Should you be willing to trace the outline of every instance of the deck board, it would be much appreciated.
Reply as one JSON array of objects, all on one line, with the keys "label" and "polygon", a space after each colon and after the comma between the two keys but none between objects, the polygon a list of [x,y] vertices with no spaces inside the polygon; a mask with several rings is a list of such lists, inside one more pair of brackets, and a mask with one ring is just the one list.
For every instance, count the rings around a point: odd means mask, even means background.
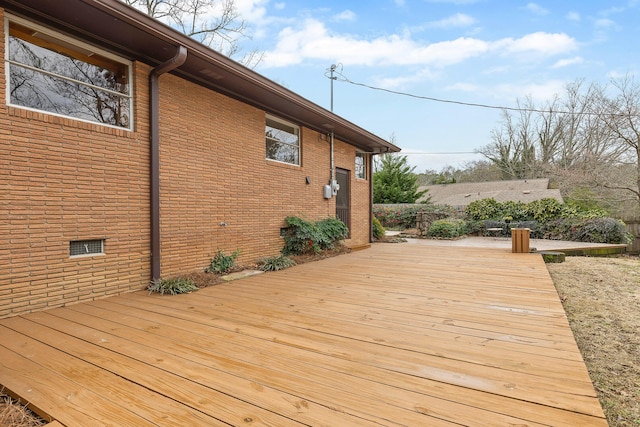
[{"label": "deck board", "polygon": [[194,425],[275,426],[302,425],[325,426],[502,426],[607,426],[606,422],[551,279],[540,256],[531,254],[511,254],[508,250],[391,244],[377,244],[370,249],[212,287],[188,295],[162,296],[141,292],[0,320],[0,384],[29,401],[37,411],[66,425]]}]

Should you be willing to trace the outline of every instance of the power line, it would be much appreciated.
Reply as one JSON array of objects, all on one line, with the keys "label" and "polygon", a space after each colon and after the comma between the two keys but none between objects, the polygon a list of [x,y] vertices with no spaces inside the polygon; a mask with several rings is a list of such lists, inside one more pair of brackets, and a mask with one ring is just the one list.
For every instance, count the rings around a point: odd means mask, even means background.
[{"label": "power line", "polygon": [[403,151],[399,154],[406,155],[446,155],[465,154],[482,154],[475,151],[469,152],[407,152]]},{"label": "power line", "polygon": [[[533,108],[511,107],[499,106],[480,103],[474,103],[459,101],[438,98],[413,94],[369,85],[367,84],[352,81],[340,72],[336,72],[336,76],[333,77],[334,80],[351,84],[357,86],[364,87],[373,90],[385,92],[398,95],[438,102],[473,107],[520,112],[551,113],[574,115],[588,115],[599,116],[600,114],[592,112],[579,112],[556,110],[546,110]],[[637,116],[633,114],[606,114],[610,116]]]}]

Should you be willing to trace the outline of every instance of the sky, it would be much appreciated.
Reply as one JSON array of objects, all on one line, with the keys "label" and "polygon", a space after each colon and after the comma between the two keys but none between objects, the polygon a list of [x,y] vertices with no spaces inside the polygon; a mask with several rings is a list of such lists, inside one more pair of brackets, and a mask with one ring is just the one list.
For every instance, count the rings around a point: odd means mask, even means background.
[{"label": "sky", "polygon": [[580,80],[605,84],[624,75],[640,75],[640,24],[640,0],[540,0],[533,2],[514,0],[342,0],[310,1],[235,0],[237,9],[247,22],[251,40],[241,41],[245,49],[256,48],[266,53],[255,71],[329,110],[331,102],[331,80],[327,77],[329,68],[336,64],[336,79],[333,86],[333,112],[400,147],[417,173],[427,170],[439,171],[448,166],[463,168],[467,162],[483,158],[475,151],[491,143],[491,131],[500,127],[502,114],[500,109],[474,107],[425,99],[421,97],[502,107],[515,107],[517,101],[530,97],[540,104],[563,92],[566,84]]}]

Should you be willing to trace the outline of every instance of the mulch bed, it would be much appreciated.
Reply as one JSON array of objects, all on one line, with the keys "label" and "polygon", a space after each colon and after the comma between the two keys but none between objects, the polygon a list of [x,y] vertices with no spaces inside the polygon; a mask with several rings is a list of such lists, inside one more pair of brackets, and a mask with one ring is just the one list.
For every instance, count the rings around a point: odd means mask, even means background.
[{"label": "mulch bed", "polygon": [[[191,273],[181,276],[182,277],[190,279],[200,288],[218,285],[225,282],[222,278],[224,275],[245,270],[255,270],[259,269],[258,265],[255,264],[251,265],[239,265],[234,267],[224,274],[208,273],[203,270],[191,272]],[[351,249],[344,246],[339,246],[332,250],[326,250],[319,254],[312,253],[301,255],[294,255],[288,257],[292,259],[298,264],[302,264],[332,257],[351,252]]]}]

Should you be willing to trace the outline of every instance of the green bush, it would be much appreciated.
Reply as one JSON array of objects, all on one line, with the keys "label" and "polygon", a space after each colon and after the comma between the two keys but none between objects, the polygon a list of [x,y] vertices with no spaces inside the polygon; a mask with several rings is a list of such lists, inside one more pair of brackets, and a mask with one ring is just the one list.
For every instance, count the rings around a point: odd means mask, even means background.
[{"label": "green bush", "polygon": [[483,235],[486,229],[484,221],[471,220],[467,220],[466,222],[466,226],[467,234],[476,235]]},{"label": "green bush", "polygon": [[385,230],[384,228],[378,219],[377,219],[374,215],[372,219],[373,229],[373,237],[376,239],[381,239],[385,234]]},{"label": "green bush", "polygon": [[509,219],[512,222],[525,221],[531,218],[529,216],[527,213],[527,207],[528,205],[522,202],[506,201],[498,204],[499,210],[499,217],[503,220]]},{"label": "green bush", "polygon": [[498,219],[501,215],[501,209],[498,202],[491,198],[487,198],[471,202],[465,209],[465,213],[470,220],[480,221]]},{"label": "green bush", "polygon": [[[506,201],[501,203],[496,201],[492,198],[473,201],[467,207],[465,212],[469,221],[495,221],[506,223],[508,218],[511,228],[517,223],[534,221],[538,223],[546,223],[550,221],[562,218],[589,218],[589,219],[606,217],[606,211],[599,208],[589,209],[587,210],[575,205],[566,205],[553,198],[547,198],[538,200],[525,204],[521,202]],[[494,227],[500,227],[500,225],[494,225]]]},{"label": "green bush", "polygon": [[258,261],[259,268],[263,271],[276,271],[288,268],[296,265],[296,262],[292,259],[283,255],[277,256],[264,258]]},{"label": "green bush", "polygon": [[298,217],[287,217],[285,220],[288,226],[286,234],[284,235],[285,245],[282,252],[286,255],[291,254],[301,254],[311,252],[320,253],[320,247],[317,243],[321,238],[318,230],[314,223],[302,219]]},{"label": "green bush", "polygon": [[295,254],[303,254],[312,252],[317,254],[324,250],[334,248],[337,242],[345,238],[348,234],[348,230],[345,224],[337,218],[328,218],[314,223],[298,217],[287,217],[285,220],[288,226],[287,234],[284,235],[285,245],[282,251],[284,255]]},{"label": "green bush", "polygon": [[322,250],[331,249],[335,248],[336,242],[340,241],[348,236],[349,231],[345,224],[339,219],[335,217],[331,218],[326,218],[315,223],[320,233],[321,238],[319,242],[320,248]]},{"label": "green bush", "polygon": [[198,290],[197,285],[190,279],[177,277],[179,278],[159,279],[150,283],[147,288],[151,292],[173,295],[192,292]]},{"label": "green bush", "polygon": [[225,255],[222,251],[218,251],[218,252],[211,261],[210,266],[206,270],[207,272],[221,274],[225,273],[232,269],[235,265],[235,259],[240,255],[240,250],[237,250],[230,255]]},{"label": "green bush", "polygon": [[626,230],[625,224],[621,221],[611,218],[562,218],[547,222],[541,226],[540,232],[543,238],[555,240],[561,240],[587,242],[596,243],[629,244],[631,241],[631,236]]},{"label": "green bush", "polygon": [[563,205],[563,209],[561,217],[566,218],[579,218],[586,219],[605,218],[609,216],[609,213],[604,209],[596,207],[592,208],[585,209],[578,205],[574,204],[566,204],[568,205]]},{"label": "green bush", "polygon": [[466,207],[465,212],[469,220],[478,221],[494,220],[503,221],[507,219],[510,221],[524,221],[532,219],[528,211],[528,205],[522,202],[509,201],[503,202],[497,202],[493,197],[472,202]]},{"label": "green bush", "polygon": [[427,236],[448,239],[453,239],[462,236],[466,233],[466,223],[464,220],[452,218],[440,220],[434,221],[427,232]]},{"label": "green bush", "polygon": [[593,219],[582,219],[578,224],[573,233],[574,240],[583,242],[604,243],[621,243],[628,244],[632,242],[623,222],[612,218],[595,218]]},{"label": "green bush", "polygon": [[563,204],[557,200],[552,198],[543,198],[545,199],[536,200],[531,202],[526,205],[526,212],[529,219],[544,223],[565,216],[568,212]]}]

